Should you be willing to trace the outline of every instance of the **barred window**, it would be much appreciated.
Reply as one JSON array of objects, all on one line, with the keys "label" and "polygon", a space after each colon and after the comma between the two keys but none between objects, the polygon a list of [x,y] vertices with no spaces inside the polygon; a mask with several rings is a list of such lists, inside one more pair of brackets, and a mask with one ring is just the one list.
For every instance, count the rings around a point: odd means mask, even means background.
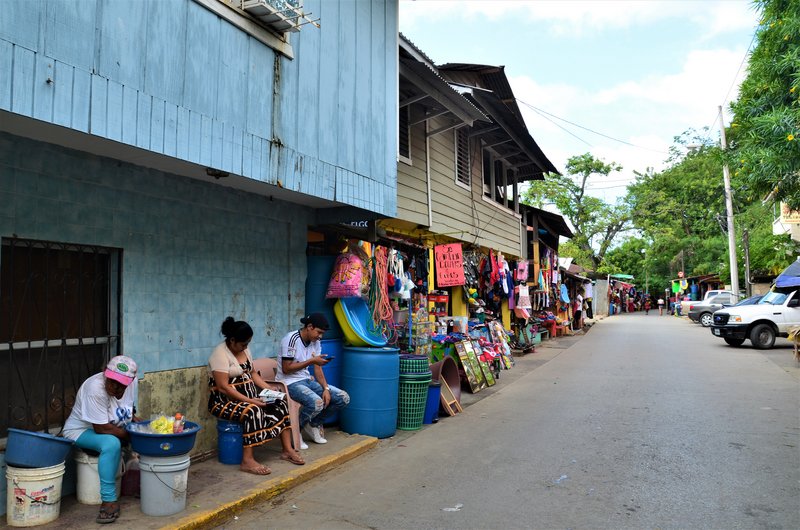
[{"label": "barred window", "polygon": [[105,362],[120,351],[120,306],[121,250],[103,247],[7,238],[3,238],[0,252],[0,388],[0,437],[6,436],[9,427],[38,431],[61,427],[70,413],[78,389],[85,379],[100,371]]}]

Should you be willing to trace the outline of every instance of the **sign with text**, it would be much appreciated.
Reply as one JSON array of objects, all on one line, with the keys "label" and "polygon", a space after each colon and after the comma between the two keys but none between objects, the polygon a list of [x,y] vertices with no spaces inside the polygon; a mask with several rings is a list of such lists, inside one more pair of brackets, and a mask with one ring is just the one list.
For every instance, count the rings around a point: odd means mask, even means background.
[{"label": "sign with text", "polygon": [[437,287],[447,287],[461,285],[465,284],[462,249],[461,244],[446,244],[434,246],[434,254],[436,273],[436,281]]}]

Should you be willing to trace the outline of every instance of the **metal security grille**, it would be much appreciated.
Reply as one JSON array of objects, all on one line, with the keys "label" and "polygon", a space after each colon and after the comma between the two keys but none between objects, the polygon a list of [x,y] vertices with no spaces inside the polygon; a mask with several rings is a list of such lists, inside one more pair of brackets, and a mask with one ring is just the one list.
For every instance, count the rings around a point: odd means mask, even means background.
[{"label": "metal security grille", "polygon": [[120,350],[120,301],[121,251],[117,249],[83,245],[4,238],[0,250],[0,382],[0,437],[4,437],[9,427],[38,431],[60,427],[70,412],[78,389],[86,378],[100,371],[103,364]]},{"label": "metal security grille", "polygon": [[467,127],[463,127],[456,130],[456,175],[457,181],[469,187],[471,182],[470,175],[469,144],[469,137]]}]

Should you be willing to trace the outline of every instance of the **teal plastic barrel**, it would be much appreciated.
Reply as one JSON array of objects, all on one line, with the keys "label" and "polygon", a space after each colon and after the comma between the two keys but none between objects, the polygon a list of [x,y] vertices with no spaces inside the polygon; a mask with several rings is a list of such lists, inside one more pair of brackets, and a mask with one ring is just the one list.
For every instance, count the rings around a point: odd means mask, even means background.
[{"label": "teal plastic barrel", "polygon": [[345,336],[335,316],[333,308],[336,299],[326,299],[325,296],[336,258],[335,256],[307,256],[307,269],[305,310],[306,316],[317,311],[325,315],[330,325],[330,329],[324,335],[324,339],[339,339]]},{"label": "teal plastic barrel", "polygon": [[343,353],[341,381],[342,387],[350,395],[350,404],[340,412],[340,426],[343,431],[352,434],[360,434],[383,438],[393,436],[396,432],[398,412],[399,380],[399,349],[386,347],[378,348],[344,346]]},{"label": "teal plastic barrel", "polygon": [[[322,353],[333,358],[330,362],[322,367],[323,372],[327,383],[338,388],[342,388],[341,382],[342,356],[343,341],[340,337],[339,339],[323,339],[321,342]],[[337,414],[325,420],[324,424],[329,425],[336,424],[339,419],[339,414]]]}]

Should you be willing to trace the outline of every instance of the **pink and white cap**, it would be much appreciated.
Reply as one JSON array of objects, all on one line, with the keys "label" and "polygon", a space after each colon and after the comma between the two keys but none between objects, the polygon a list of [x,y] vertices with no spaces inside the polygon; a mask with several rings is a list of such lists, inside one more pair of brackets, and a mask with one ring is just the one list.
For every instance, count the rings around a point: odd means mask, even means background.
[{"label": "pink and white cap", "polygon": [[110,360],[104,372],[105,377],[112,379],[126,386],[130,385],[136,376],[137,370],[136,362],[131,358],[127,356],[116,356]]}]

